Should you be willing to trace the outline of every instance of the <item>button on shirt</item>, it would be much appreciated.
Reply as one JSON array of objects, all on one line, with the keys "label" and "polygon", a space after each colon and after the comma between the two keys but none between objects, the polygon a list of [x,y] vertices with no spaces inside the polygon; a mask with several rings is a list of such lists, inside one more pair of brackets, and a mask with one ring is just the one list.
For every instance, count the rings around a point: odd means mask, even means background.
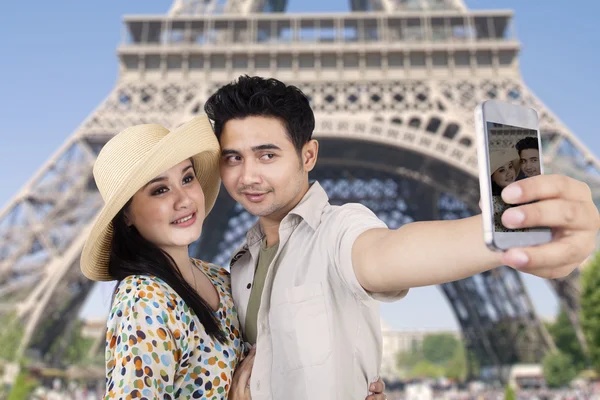
[{"label": "button on shirt", "polygon": [[[279,230],[279,247],[266,275],[257,320],[257,350],[251,378],[251,392],[253,400],[363,399],[369,394],[368,386],[380,373],[382,342],[378,301],[393,301],[404,297],[407,291],[383,295],[367,293],[358,282],[351,262],[351,252],[355,239],[362,233],[370,229],[387,227],[369,209],[359,204],[330,206],[326,192],[315,182],[298,205],[282,220]],[[252,283],[262,240],[265,236],[258,222],[247,234],[246,240],[231,260],[232,293],[238,309],[239,321],[245,321],[250,292],[247,285]],[[373,271],[377,272],[377,265],[372,265]]]}]

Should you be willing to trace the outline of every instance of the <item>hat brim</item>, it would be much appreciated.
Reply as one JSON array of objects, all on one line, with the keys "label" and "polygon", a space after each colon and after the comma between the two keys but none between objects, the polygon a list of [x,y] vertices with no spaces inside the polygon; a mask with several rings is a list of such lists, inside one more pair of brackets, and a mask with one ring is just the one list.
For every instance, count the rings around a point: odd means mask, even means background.
[{"label": "hat brim", "polygon": [[89,279],[97,281],[110,281],[116,279],[110,275],[108,268],[113,233],[112,220],[140,188],[154,178],[170,168],[187,159],[191,159],[193,164],[196,176],[202,188],[205,199],[205,216],[209,214],[216,200],[221,184],[219,169],[220,146],[217,139],[212,130],[208,117],[201,116],[171,131],[161,139],[145,157],[138,162],[127,179],[123,180],[113,196],[108,199],[96,218],[82,251],[80,262],[80,267],[83,274]]}]

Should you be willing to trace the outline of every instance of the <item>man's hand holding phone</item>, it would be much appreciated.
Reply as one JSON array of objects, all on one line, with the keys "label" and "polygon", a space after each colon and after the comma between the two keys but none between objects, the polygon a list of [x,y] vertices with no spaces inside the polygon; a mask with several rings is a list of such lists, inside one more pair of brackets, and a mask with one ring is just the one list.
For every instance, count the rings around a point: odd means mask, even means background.
[{"label": "man's hand holding phone", "polygon": [[512,229],[544,226],[552,228],[552,242],[523,248],[512,248],[505,251],[502,257],[505,264],[521,271],[545,278],[553,279],[563,277],[571,273],[573,269],[580,265],[595,249],[597,234],[600,227],[600,215],[593,201],[589,186],[581,181],[562,175],[553,175],[549,174],[531,177],[517,181],[507,186],[502,192],[502,199],[509,204],[523,204],[509,209],[502,214],[502,225]]}]

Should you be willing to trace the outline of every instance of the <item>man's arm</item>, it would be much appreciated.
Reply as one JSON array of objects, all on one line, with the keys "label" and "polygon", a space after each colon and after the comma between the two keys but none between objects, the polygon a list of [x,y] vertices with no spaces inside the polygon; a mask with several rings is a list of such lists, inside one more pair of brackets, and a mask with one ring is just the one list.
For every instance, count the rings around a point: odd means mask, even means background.
[{"label": "man's arm", "polygon": [[365,232],[358,237],[352,249],[352,260],[357,279],[366,290],[373,293],[388,292],[443,283],[462,279],[502,265],[501,254],[487,249],[483,240],[481,215],[469,218],[454,220],[418,222],[407,224],[396,230],[384,229],[372,229]]},{"label": "man's arm", "polygon": [[454,281],[477,274],[501,265],[507,265],[528,273],[551,279],[568,275],[593,252],[600,222],[598,210],[593,203],[589,187],[582,182],[560,175],[542,175],[512,183],[502,192],[503,199],[509,204],[525,204],[508,210],[502,216],[503,224],[510,228],[548,226],[553,228],[553,242],[542,245],[509,250],[505,252],[494,252],[486,248],[483,239],[481,216],[449,221],[418,222],[405,225],[397,230],[381,229],[367,230],[356,239],[352,248],[352,263],[358,281],[365,290],[374,293],[388,292]]}]

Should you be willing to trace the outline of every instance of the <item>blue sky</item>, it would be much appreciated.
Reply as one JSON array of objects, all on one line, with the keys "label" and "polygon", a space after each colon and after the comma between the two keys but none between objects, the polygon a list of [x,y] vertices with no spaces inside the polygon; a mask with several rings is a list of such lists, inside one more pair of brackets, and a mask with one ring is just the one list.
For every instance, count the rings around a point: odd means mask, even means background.
[{"label": "blue sky", "polygon": [[[14,1],[3,4],[3,22],[0,26],[0,52],[3,56],[0,83],[0,108],[1,122],[0,170],[2,185],[0,191],[0,207],[5,206],[27,181],[76,129],[112,89],[117,77],[116,47],[120,40],[122,16],[126,14],[163,14],[170,8],[170,1],[149,0],[61,2],[43,1],[34,2]],[[600,25],[597,20],[600,9],[600,2],[587,0],[576,2],[577,6],[568,6],[564,0],[467,0],[467,6],[473,9],[514,9],[516,14],[516,30],[523,47],[520,60],[522,73],[527,84],[546,105],[596,154],[600,154],[600,140],[594,118],[598,112],[600,84],[597,74],[600,69]],[[383,317],[395,329],[419,329],[454,328],[456,324],[449,307],[437,288],[414,289],[407,298],[399,303],[381,306]],[[556,308],[556,299],[543,280],[526,276],[525,281],[541,316],[552,316]],[[289,12],[348,11],[349,0],[288,0]],[[101,315],[109,306],[109,287],[101,286],[84,310],[87,315]]]}]

